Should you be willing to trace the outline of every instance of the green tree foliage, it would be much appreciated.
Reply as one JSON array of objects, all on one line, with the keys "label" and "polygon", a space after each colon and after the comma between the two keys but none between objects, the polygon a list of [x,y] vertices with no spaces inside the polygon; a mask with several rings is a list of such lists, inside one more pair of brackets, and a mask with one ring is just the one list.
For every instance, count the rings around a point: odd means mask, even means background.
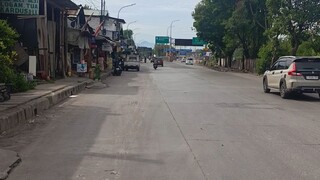
[{"label": "green tree foliage", "polygon": [[124,30],[123,33],[125,38],[128,39],[133,39],[133,31],[130,29],[126,30]]},{"label": "green tree foliage", "polygon": [[92,7],[86,4],[83,6],[83,9],[92,10]]},{"label": "green tree foliage", "polygon": [[231,16],[234,8],[235,0],[202,0],[196,7],[192,15],[195,21],[193,24],[197,31],[197,36],[210,44],[210,49],[218,56],[227,56],[233,54],[234,48],[225,44],[223,39],[224,39],[226,28],[224,24]]},{"label": "green tree foliage", "polygon": [[280,55],[318,55],[320,51],[320,4],[319,0],[203,0],[196,6],[192,15],[194,19],[194,26],[197,31],[197,36],[209,43],[209,47],[214,53],[220,57],[226,57],[231,60],[236,49],[243,49],[243,59],[259,59],[257,63],[257,69],[262,72],[265,68],[273,63]]},{"label": "green tree foliage", "polygon": [[14,45],[16,42],[17,37],[18,39],[18,34],[11,28],[9,26],[5,20],[0,20],[0,81],[1,83],[5,83],[12,82],[13,80],[14,73],[13,68],[13,63],[14,53],[11,49]]},{"label": "green tree foliage", "polygon": [[35,84],[32,82],[27,82],[25,78],[22,74],[17,73],[14,68],[13,61],[15,57],[15,52],[11,50],[15,44],[17,39],[19,36],[7,23],[5,20],[0,20],[0,83],[8,83],[13,85],[13,91],[16,92],[26,91],[35,87]]},{"label": "green tree foliage", "polygon": [[267,0],[266,3],[269,13],[269,20],[272,21],[270,29],[272,31],[278,33],[278,32],[289,37],[291,45],[291,55],[296,55],[299,48],[303,41],[307,40],[311,32],[312,33],[318,33],[314,31],[318,28],[320,19],[320,4],[318,0]]},{"label": "green tree foliage", "polygon": [[193,15],[195,21],[194,26],[197,30],[197,34],[198,36],[211,44],[211,50],[220,56],[230,59],[228,64],[230,67],[233,53],[239,47],[243,48],[245,58],[256,58],[260,47],[265,41],[263,33],[266,27],[266,11],[265,0],[202,0],[196,7],[192,15]]}]

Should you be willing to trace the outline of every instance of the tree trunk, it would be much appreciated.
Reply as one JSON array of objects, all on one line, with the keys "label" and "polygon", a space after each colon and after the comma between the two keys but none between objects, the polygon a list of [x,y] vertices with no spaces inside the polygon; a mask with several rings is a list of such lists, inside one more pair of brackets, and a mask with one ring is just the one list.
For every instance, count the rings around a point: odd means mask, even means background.
[{"label": "tree trunk", "polygon": [[296,56],[299,46],[299,43],[298,42],[294,42],[296,43],[292,46],[291,53],[292,56]]},{"label": "tree trunk", "polygon": [[245,68],[245,57],[246,56],[242,55],[242,61],[241,70],[244,70]]}]

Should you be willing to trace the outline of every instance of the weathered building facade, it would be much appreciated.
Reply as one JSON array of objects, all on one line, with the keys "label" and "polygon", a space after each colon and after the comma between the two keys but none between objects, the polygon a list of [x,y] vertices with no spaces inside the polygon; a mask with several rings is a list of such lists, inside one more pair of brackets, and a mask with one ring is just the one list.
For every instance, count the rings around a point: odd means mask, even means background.
[{"label": "weathered building facade", "polygon": [[18,60],[16,63],[23,71],[27,71],[29,65],[28,63],[30,56],[36,57],[36,74],[32,75],[45,79],[64,77],[67,71],[67,43],[66,39],[67,35],[66,27],[67,21],[66,11],[69,9],[78,9],[78,6],[70,0],[18,0],[20,1],[12,0],[0,0],[0,19],[8,20],[8,22],[20,35],[17,45],[14,47],[18,54]]}]

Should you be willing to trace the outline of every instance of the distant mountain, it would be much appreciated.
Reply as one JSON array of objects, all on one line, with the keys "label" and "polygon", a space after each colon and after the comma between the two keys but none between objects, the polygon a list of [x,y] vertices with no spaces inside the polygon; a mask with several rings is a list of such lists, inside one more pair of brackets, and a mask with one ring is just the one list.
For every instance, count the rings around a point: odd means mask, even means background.
[{"label": "distant mountain", "polygon": [[145,47],[154,48],[154,43],[151,43],[147,41],[143,41],[136,44],[138,45],[136,46],[141,47]]}]

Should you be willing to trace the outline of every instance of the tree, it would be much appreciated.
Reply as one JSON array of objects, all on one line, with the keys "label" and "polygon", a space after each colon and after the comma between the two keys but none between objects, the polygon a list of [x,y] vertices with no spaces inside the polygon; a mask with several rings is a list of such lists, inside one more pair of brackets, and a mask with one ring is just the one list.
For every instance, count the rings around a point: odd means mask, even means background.
[{"label": "tree", "polygon": [[197,31],[197,36],[210,44],[210,49],[219,57],[228,57],[232,56],[234,49],[227,47],[223,39],[224,39],[226,29],[224,24],[231,16],[234,8],[235,0],[203,0],[199,3],[198,3],[192,15],[195,21],[193,25]]},{"label": "tree", "polygon": [[16,42],[17,37],[18,39],[18,34],[9,26],[5,20],[0,20],[0,83],[8,83],[12,81],[14,72],[13,69],[13,62],[14,52],[12,52],[12,48]]},{"label": "tree", "polygon": [[133,31],[130,29],[126,30],[123,31],[124,37],[124,38],[129,39],[134,39],[132,38],[133,36]]},{"label": "tree", "polygon": [[17,32],[9,26],[9,24],[4,20],[0,20],[0,83],[8,83],[12,84],[12,90],[15,92],[19,92],[26,91],[35,87],[35,83],[26,81],[25,77],[21,74],[16,72],[14,65],[14,60],[16,53],[12,50],[19,36]]},{"label": "tree", "polygon": [[92,7],[86,4],[83,6],[83,9],[90,10],[92,10]]},{"label": "tree", "polygon": [[302,43],[304,41],[308,39],[310,34],[316,30],[319,25],[320,17],[320,2],[317,0],[267,0],[266,4],[269,12],[269,19],[272,20],[270,31],[277,33],[279,32],[281,35],[286,36],[290,39],[291,47],[291,55],[296,55],[299,47]]},{"label": "tree", "polygon": [[265,38],[263,34],[265,30],[266,26],[264,12],[265,7],[262,0],[239,0],[236,4],[235,9],[232,14],[232,15],[225,24],[229,38],[225,38],[225,42],[228,46],[232,47],[237,43],[239,44],[243,51],[242,65],[242,69],[245,69],[245,59],[255,59],[258,57],[258,53],[261,45],[265,43]]}]

